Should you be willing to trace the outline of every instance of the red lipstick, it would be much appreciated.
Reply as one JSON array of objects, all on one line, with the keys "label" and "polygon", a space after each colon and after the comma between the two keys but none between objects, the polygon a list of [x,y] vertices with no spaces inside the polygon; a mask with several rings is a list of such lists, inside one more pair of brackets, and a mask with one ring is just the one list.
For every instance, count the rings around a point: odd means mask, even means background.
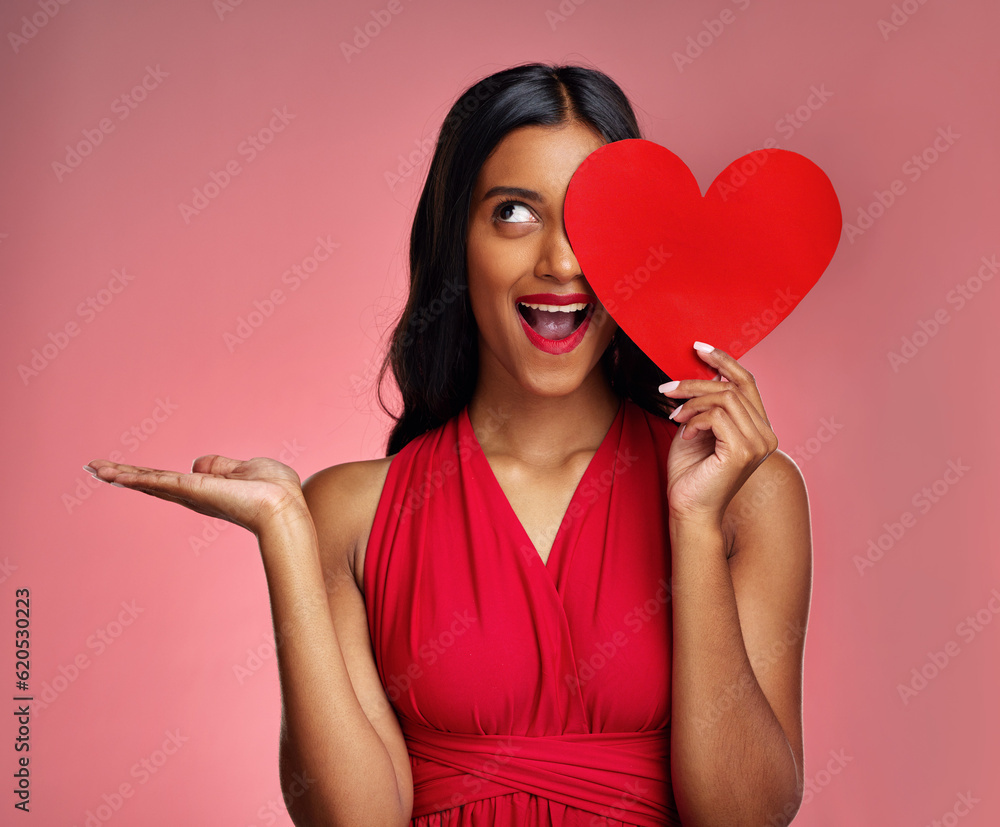
[{"label": "red lipstick", "polygon": [[544,352],[556,355],[571,352],[584,338],[594,311],[595,303],[594,297],[583,293],[560,294],[545,293],[547,294],[529,294],[518,297],[516,303],[561,307],[574,304],[586,304],[586,316],[577,328],[569,335],[560,339],[550,339],[541,335],[530,326],[522,313],[517,310],[521,324],[529,341],[536,347]]}]

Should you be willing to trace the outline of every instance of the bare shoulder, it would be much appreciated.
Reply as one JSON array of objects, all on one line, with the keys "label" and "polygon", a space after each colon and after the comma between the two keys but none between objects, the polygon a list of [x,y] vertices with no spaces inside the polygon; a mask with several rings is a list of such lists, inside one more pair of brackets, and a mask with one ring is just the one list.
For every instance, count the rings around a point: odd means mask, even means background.
[{"label": "bare shoulder", "polygon": [[302,489],[316,528],[323,568],[327,570],[341,570],[346,565],[361,589],[362,554],[366,545],[392,458],[391,456],[370,460],[355,461],[335,465],[314,473],[303,482]]},{"label": "bare shoulder", "polygon": [[[808,539],[810,530],[808,495],[804,479],[794,460],[778,449],[760,464],[731,501],[724,518],[724,527],[731,551],[731,557],[742,549],[761,544],[768,536],[775,540],[779,537]],[[803,547],[801,542],[792,545]]]}]

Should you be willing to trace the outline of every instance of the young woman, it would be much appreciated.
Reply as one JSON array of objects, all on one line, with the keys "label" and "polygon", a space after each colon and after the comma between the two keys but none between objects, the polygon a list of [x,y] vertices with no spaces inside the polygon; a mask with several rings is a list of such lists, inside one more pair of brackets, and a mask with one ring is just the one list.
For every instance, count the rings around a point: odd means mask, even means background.
[{"label": "young woman", "polygon": [[589,153],[607,142],[641,136],[622,90],[600,71],[534,64],[507,69],[477,83],[459,98],[443,126],[410,237],[410,296],[386,357],[404,400],[383,459],[346,463],[317,472],[302,484],[293,469],[268,458],[199,457],[188,474],[96,461],[89,464],[98,477],[245,526],[259,538],[275,626],[283,706],[280,771],[289,812],[298,825],[672,824],[787,825],[800,805],[803,779],[802,661],[811,587],[811,542],[806,488],[794,464],[778,447],[752,375],[724,351],[692,342],[717,380],[669,379],[615,326],[582,274],[563,226],[563,200],[572,174]]}]

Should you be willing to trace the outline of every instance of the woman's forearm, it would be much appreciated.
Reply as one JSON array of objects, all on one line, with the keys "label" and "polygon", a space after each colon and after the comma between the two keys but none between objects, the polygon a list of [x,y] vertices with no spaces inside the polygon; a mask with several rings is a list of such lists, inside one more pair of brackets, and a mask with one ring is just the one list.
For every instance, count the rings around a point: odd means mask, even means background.
[{"label": "woman's forearm", "polygon": [[405,825],[408,821],[393,764],[381,738],[370,723],[353,688],[331,617],[327,589],[357,586],[324,582],[315,528],[307,510],[274,521],[258,535],[270,596],[282,697],[281,752],[281,779],[283,795],[294,822],[301,826],[372,824]]},{"label": "woman's forearm", "polygon": [[765,827],[791,803],[797,808],[800,798],[794,754],[782,728],[759,685],[749,661],[740,626],[734,589],[721,530],[717,528],[671,523],[673,639],[671,729],[671,773],[678,810],[685,827],[726,824]]}]

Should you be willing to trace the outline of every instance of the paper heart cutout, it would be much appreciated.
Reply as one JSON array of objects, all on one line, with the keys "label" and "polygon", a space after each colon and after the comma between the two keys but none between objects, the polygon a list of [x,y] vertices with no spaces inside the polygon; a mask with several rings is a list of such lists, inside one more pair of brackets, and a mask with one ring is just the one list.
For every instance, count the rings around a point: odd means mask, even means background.
[{"label": "paper heart cutout", "polygon": [[820,168],[800,154],[780,149],[761,149],[736,160],[720,173],[703,197],[694,175],[678,156],[652,141],[630,139],[606,144],[589,155],[573,175],[566,195],[564,213],[565,227],[583,274],[609,313],[636,344],[672,378],[710,378],[716,373],[694,354],[694,341],[709,342],[738,359],[778,325],[814,285],[829,263],[840,240],[842,221],[840,205],[831,182]]}]

